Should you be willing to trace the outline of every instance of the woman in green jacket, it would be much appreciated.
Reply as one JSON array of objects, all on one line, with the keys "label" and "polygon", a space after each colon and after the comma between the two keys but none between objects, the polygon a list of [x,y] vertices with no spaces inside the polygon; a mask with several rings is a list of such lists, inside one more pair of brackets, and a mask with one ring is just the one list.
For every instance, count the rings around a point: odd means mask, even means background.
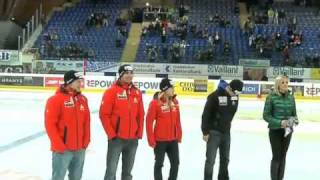
[{"label": "woman in green jacket", "polygon": [[[288,82],[289,78],[286,76],[278,76],[275,81],[274,89],[267,97],[265,103],[263,115],[263,119],[268,122],[269,132],[269,137],[273,155],[271,163],[271,180],[282,180],[284,176],[286,156],[287,152],[290,142],[292,134],[292,124],[290,120],[292,118],[296,118],[296,106],[294,97],[288,89]],[[285,133],[288,129],[290,133]]]}]

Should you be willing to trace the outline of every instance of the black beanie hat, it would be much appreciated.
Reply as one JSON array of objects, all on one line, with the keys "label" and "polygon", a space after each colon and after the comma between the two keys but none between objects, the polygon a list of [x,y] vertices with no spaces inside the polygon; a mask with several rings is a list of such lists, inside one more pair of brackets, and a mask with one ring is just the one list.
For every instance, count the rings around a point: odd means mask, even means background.
[{"label": "black beanie hat", "polygon": [[165,91],[170,88],[174,86],[171,84],[171,80],[167,78],[165,78],[161,80],[160,85],[160,89],[161,91]]},{"label": "black beanie hat", "polygon": [[82,75],[78,72],[73,70],[69,70],[71,71],[67,71],[64,75],[64,84],[66,85],[70,84],[76,80],[79,79],[83,79]]},{"label": "black beanie hat", "polygon": [[243,82],[241,80],[235,79],[231,81],[230,84],[229,84],[233,92],[234,91],[242,91],[243,87]]},{"label": "black beanie hat", "polygon": [[127,71],[133,71],[133,69],[131,65],[127,64],[124,64],[120,66],[118,70],[119,76],[120,78],[123,74],[124,73]]}]

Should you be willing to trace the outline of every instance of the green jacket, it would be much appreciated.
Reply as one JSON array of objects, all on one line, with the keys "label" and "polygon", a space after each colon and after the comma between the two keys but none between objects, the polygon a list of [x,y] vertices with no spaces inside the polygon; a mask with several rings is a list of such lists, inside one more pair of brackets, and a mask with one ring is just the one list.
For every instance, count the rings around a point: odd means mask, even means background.
[{"label": "green jacket", "polygon": [[271,92],[267,97],[265,103],[263,115],[263,119],[270,124],[267,126],[271,129],[277,129],[281,128],[281,121],[284,120],[288,120],[288,118],[292,116],[296,117],[296,106],[294,97],[290,92],[284,95],[279,95],[274,92]]}]

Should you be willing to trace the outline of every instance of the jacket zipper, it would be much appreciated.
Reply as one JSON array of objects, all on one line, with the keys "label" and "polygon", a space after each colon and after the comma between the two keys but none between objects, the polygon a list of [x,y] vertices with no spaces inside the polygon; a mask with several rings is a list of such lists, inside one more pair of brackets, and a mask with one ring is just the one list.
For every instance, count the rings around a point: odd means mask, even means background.
[{"label": "jacket zipper", "polygon": [[65,126],[64,129],[64,140],[63,138],[64,142],[65,146],[67,143],[67,126]]},{"label": "jacket zipper", "polygon": [[128,138],[130,138],[131,134],[131,124],[132,126],[131,117],[131,108],[130,93],[130,88],[127,93],[128,100],[128,104],[129,116],[129,134]]},{"label": "jacket zipper", "polygon": [[78,149],[79,147],[78,136],[79,138],[78,131],[79,126],[78,123],[79,125],[78,121],[79,121],[78,117],[77,102],[77,98],[73,98],[75,102],[73,103],[75,103],[75,107],[76,121],[77,128],[76,129],[76,135],[77,149]]},{"label": "jacket zipper", "polygon": [[169,113],[170,111],[170,119],[171,127],[168,129],[172,129],[169,131],[169,135],[172,135],[173,122],[172,121],[172,114],[171,103],[172,102],[168,101],[169,111],[170,109]]}]

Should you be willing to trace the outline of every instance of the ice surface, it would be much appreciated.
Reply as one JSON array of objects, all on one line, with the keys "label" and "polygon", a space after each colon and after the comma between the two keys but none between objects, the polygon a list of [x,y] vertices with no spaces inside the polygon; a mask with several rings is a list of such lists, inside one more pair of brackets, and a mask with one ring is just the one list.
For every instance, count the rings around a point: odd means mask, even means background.
[{"label": "ice surface", "polygon": [[[43,118],[46,99],[54,92],[39,93],[21,92],[10,92],[0,91],[0,180],[16,180],[20,179],[33,180],[49,180],[51,173],[51,153],[49,149],[49,140],[45,134],[41,135],[44,130],[44,122]],[[263,101],[257,101],[241,99],[240,101],[238,113],[233,123],[232,134],[230,165],[229,164],[230,179],[237,180],[269,180],[269,172],[271,153],[266,123],[262,119]],[[320,123],[314,123],[308,122],[319,118],[317,103],[297,101],[298,115],[301,121],[295,132],[288,152],[285,179],[292,180],[320,180],[320,175],[320,157],[318,152],[320,148]],[[203,180],[203,173],[205,157],[205,144],[202,140],[202,135],[200,130],[201,118],[205,99],[182,98],[178,96],[181,108],[181,116],[183,131],[183,139],[180,145],[180,163],[178,179],[187,180]],[[102,128],[98,114],[99,107],[102,94],[87,94],[91,111],[92,121],[91,131],[92,131],[91,143],[87,151],[83,176],[83,180],[99,180],[103,179],[106,164],[105,160],[107,149],[107,138]],[[148,146],[144,132],[144,138],[139,143],[133,173],[133,180],[153,180],[153,174],[154,158],[153,149]],[[166,158],[163,170],[164,180],[168,177],[169,166],[168,159]],[[152,97],[145,95],[144,100],[145,108],[147,108]],[[214,177],[216,179],[219,160],[217,155]],[[118,167],[118,180],[121,172],[121,162]],[[22,138],[23,142],[16,141]]]}]

